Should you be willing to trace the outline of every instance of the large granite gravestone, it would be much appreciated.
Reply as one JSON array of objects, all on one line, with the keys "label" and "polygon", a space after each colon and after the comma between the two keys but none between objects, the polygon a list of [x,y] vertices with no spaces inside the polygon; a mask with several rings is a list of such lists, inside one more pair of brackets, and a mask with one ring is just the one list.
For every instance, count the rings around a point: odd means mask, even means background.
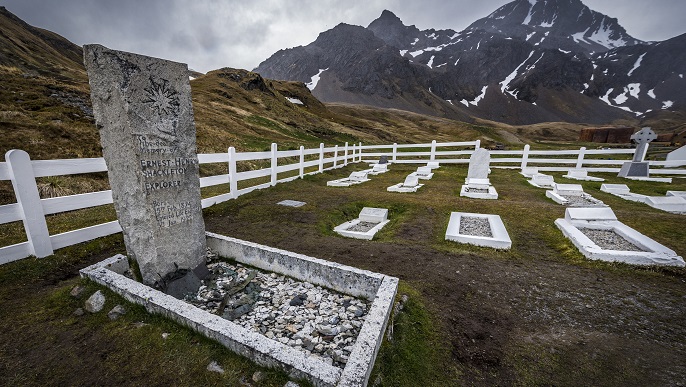
[{"label": "large granite gravestone", "polygon": [[486,179],[488,178],[490,159],[490,154],[487,150],[483,148],[478,148],[470,157],[467,179]]},{"label": "large granite gravestone", "polygon": [[108,49],[99,45],[85,45],[84,59],[89,78],[94,114],[99,130],[116,212],[121,225],[128,254],[138,262],[144,282],[178,296],[200,285],[198,277],[204,277],[206,249],[204,221],[202,217],[195,130],[187,65],[179,63]]},{"label": "large granite gravestone", "polygon": [[634,156],[631,162],[625,162],[622,166],[618,175],[618,177],[649,177],[649,163],[644,161],[643,158],[649,143],[658,137],[650,127],[644,127],[638,132],[634,133],[631,137],[637,144],[637,148],[634,154]]}]

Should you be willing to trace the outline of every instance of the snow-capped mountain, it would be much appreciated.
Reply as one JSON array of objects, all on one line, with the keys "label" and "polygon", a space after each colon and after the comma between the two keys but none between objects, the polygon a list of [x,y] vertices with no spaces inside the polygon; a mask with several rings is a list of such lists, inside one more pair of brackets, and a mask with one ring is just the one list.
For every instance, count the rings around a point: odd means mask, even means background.
[{"label": "snow-capped mountain", "polygon": [[580,51],[588,54],[606,51],[610,49],[644,43],[629,35],[616,19],[592,10],[578,0],[516,0],[501,7],[486,17],[475,22],[467,29],[480,29],[490,32],[496,32],[510,37],[522,39],[539,45],[545,48],[557,48],[567,51]]},{"label": "snow-capped mountain", "polygon": [[579,0],[516,0],[505,5],[461,31],[431,29],[422,31],[414,26],[406,26],[393,12],[385,11],[366,28],[342,24],[322,34],[310,45],[279,51],[254,69],[265,77],[301,81],[313,90],[313,94],[325,102],[349,102],[396,108],[456,118],[474,116],[516,124],[550,121],[605,123],[616,119],[638,117],[657,110],[684,109],[686,105],[686,59],[686,35],[658,43],[646,43],[631,37],[615,19],[591,10]]}]

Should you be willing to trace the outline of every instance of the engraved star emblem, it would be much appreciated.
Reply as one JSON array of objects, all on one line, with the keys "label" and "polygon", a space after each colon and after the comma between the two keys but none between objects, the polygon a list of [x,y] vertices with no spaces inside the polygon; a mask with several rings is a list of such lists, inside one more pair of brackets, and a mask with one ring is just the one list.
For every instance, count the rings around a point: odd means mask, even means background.
[{"label": "engraved star emblem", "polygon": [[151,86],[144,89],[147,93],[147,100],[143,101],[144,103],[148,103],[152,109],[156,111],[160,115],[169,115],[175,112],[179,106],[178,93],[171,89],[168,85],[168,81],[162,78],[160,83],[156,82],[151,78]]}]

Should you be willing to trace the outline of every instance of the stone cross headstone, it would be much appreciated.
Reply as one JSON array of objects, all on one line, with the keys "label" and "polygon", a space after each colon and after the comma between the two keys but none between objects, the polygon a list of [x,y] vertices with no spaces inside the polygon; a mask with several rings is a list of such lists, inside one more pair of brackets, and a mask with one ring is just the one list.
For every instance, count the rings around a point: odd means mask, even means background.
[{"label": "stone cross headstone", "polygon": [[471,155],[469,163],[468,174],[467,179],[487,179],[489,170],[490,158],[490,154],[487,150],[483,148],[479,148]]},{"label": "stone cross headstone", "polygon": [[177,297],[199,285],[207,270],[205,266],[206,246],[204,221],[202,216],[195,129],[187,65],[110,49],[99,45],[84,45],[84,61],[88,73],[95,119],[99,130],[116,212],[123,231],[127,253],[137,261],[145,283],[163,290]]},{"label": "stone cross headstone", "polygon": [[649,127],[645,127],[633,134],[630,138],[637,143],[637,147],[631,162],[625,162],[622,166],[618,175],[620,177],[649,177],[649,163],[644,161],[643,158],[650,142],[658,138],[654,131]]},{"label": "stone cross headstone", "polygon": [[650,142],[658,138],[654,131],[649,127],[644,127],[639,131],[633,134],[631,138],[637,144],[637,148],[632,161],[635,162],[639,162],[643,161],[643,157]]}]

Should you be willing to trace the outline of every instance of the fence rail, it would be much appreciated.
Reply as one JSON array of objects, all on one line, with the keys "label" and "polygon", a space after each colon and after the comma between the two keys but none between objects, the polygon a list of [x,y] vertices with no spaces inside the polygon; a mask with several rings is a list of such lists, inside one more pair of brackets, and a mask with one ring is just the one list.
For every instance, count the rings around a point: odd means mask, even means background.
[{"label": "fence rail", "polygon": [[[200,178],[201,188],[229,184],[228,192],[201,200],[204,208],[235,198],[258,189],[262,189],[309,175],[341,167],[354,162],[376,162],[380,156],[387,156],[392,163],[425,163],[429,161],[445,164],[464,164],[469,162],[469,156],[481,146],[479,140],[467,142],[435,142],[421,144],[349,145],[326,147],[322,143],[318,148],[306,149],[302,146],[294,150],[278,150],[277,144],[272,144],[270,151],[256,152],[238,152],[231,146],[226,153],[198,154],[199,164],[223,163],[227,165],[227,173]],[[106,172],[107,168],[103,158],[52,160],[31,160],[26,151],[12,150],[6,153],[6,162],[0,162],[0,180],[11,181],[18,202],[0,206],[0,224],[22,221],[28,241],[0,248],[0,265],[32,255],[43,257],[53,254],[53,250],[120,232],[119,222],[114,221],[49,236],[46,219],[46,215],[112,204],[111,190],[51,198],[40,199],[36,178],[54,176]],[[565,171],[571,168],[586,168],[591,172],[618,172],[623,163],[632,159],[636,149],[587,150],[583,147],[577,150],[531,150],[528,144],[521,150],[491,150],[491,165],[496,168],[509,168],[516,169],[535,166],[542,171]],[[650,161],[650,173],[669,175],[686,175],[686,162],[665,161]],[[269,162],[269,167],[253,170],[238,171],[238,163],[251,161]],[[269,182],[251,185],[238,189],[238,182],[269,177]],[[279,166],[279,159],[289,163]],[[599,158],[586,156],[603,156],[608,158]]]}]

